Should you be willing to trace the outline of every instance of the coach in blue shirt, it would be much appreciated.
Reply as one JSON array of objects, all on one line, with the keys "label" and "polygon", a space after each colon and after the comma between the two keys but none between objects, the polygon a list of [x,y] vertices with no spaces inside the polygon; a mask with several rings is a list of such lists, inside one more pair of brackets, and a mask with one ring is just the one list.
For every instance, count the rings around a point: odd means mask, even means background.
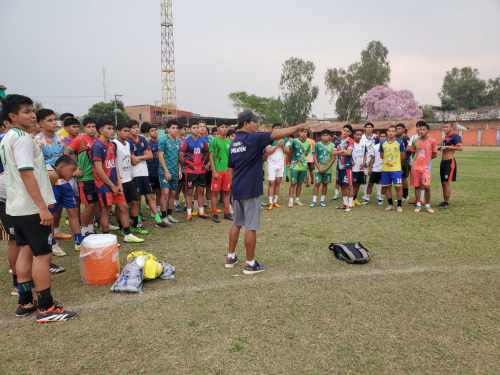
[{"label": "coach in blue shirt", "polygon": [[245,241],[247,261],[243,272],[247,275],[264,271],[266,267],[256,262],[254,258],[256,243],[256,232],[260,226],[261,204],[261,196],[263,192],[262,169],[262,160],[263,150],[275,140],[282,139],[301,129],[309,129],[311,124],[300,125],[281,129],[266,133],[258,133],[259,122],[262,116],[257,116],[250,110],[245,110],[238,115],[237,135],[230,146],[228,164],[228,173],[232,186],[234,218],[229,240],[229,251],[225,266],[232,269],[238,260],[234,253],[238,240],[241,227],[246,226]]}]

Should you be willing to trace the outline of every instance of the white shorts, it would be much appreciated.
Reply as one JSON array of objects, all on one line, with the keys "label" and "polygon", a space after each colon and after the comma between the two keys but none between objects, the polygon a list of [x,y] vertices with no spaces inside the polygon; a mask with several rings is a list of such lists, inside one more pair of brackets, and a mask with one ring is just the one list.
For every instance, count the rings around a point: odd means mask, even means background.
[{"label": "white shorts", "polygon": [[268,168],[268,181],[275,181],[277,177],[278,178],[282,178],[284,174],[284,166],[282,166],[278,167],[268,163],[267,170]]}]

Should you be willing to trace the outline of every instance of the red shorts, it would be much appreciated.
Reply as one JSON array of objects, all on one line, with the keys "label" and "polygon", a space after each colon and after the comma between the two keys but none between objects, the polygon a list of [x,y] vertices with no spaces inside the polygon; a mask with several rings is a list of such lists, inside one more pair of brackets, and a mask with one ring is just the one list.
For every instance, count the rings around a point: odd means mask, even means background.
[{"label": "red shorts", "polygon": [[126,200],[124,194],[118,194],[116,195],[111,192],[106,192],[108,193],[97,193],[98,195],[99,200],[100,204],[102,207],[111,206],[118,203],[125,202],[126,204]]},{"label": "red shorts", "polygon": [[212,177],[211,190],[214,191],[230,191],[231,189],[231,185],[229,179],[228,172],[226,171],[222,171],[224,172],[215,172],[219,175],[219,179],[215,179],[212,173]]},{"label": "red shorts", "polygon": [[431,182],[431,172],[429,171],[419,171],[412,168],[410,178],[410,185],[413,187],[419,187],[422,185],[426,186],[430,186]]}]

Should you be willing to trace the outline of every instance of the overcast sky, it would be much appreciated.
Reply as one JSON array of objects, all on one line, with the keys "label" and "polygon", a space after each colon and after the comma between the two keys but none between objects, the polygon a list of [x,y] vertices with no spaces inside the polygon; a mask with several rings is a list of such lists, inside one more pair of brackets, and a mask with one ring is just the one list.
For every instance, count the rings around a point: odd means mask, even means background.
[{"label": "overcast sky", "polygon": [[[481,77],[485,79],[500,76],[500,0],[378,0],[301,0],[173,0],[176,78],[178,108],[209,116],[232,117],[235,113],[226,95],[235,91],[244,91],[262,96],[278,96],[281,67],[286,58],[297,57],[314,62],[316,69],[314,83],[320,86],[320,95],[313,105],[312,113],[319,117],[334,115],[333,107],[325,93],[324,74],[328,68],[345,67],[360,59],[360,53],[371,40],[380,40],[388,49],[392,72],[390,86],[394,89],[412,89],[419,104],[439,104],[438,94],[446,71],[454,67],[472,66],[479,69]],[[125,105],[154,104],[154,100],[161,100],[160,45],[160,0],[91,0],[79,1],[57,0],[0,0],[0,83],[8,87],[7,92],[27,95],[60,113],[69,111],[82,116],[93,103],[103,100],[102,66],[106,68],[107,100],[120,93]]]}]

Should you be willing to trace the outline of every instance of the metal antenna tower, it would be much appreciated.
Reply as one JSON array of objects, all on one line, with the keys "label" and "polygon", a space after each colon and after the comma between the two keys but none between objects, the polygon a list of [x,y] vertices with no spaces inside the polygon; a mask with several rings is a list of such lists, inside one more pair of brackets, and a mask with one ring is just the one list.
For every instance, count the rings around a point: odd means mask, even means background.
[{"label": "metal antenna tower", "polygon": [[162,17],[161,28],[161,64],[162,86],[162,122],[166,122],[170,118],[177,117],[176,86],[175,79],[174,47],[173,30],[172,4],[172,0],[161,0],[161,13]]}]

